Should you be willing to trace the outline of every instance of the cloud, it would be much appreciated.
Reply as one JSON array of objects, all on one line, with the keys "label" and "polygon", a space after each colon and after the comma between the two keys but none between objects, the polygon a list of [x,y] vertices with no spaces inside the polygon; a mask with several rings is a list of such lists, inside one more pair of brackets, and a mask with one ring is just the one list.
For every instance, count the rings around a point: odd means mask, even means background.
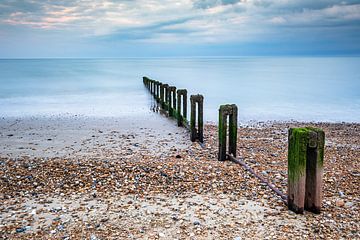
[{"label": "cloud", "polygon": [[241,0],[195,0],[193,4],[195,8],[207,9],[210,8],[221,5],[231,5],[235,4],[239,2],[241,2]]},{"label": "cloud", "polygon": [[69,1],[61,0],[57,1],[25,0],[2,0],[0,4],[0,35],[4,36],[11,32],[11,28],[19,32],[36,35],[70,36],[74,38],[90,39],[89,41],[113,42],[168,43],[192,43],[196,44],[207,43],[244,43],[264,41],[269,42],[290,39],[308,41],[304,35],[315,36],[321,41],[338,38],[339,34],[343,36],[343,42],[348,42],[350,37],[355,42],[360,39],[359,34],[353,32],[360,31],[360,1],[352,0],[343,1],[327,0],[184,0],[107,0],[89,1],[77,0]]}]

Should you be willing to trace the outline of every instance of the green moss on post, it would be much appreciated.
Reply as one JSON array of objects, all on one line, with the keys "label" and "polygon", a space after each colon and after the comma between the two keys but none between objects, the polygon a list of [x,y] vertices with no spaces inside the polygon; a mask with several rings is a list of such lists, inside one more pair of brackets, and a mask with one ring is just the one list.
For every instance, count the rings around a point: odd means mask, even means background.
[{"label": "green moss on post", "polygon": [[229,116],[229,154],[231,154],[235,157],[236,157],[237,139],[237,127],[238,121],[237,123],[238,111],[237,106],[234,104],[232,104],[231,107],[231,113]]},{"label": "green moss on post", "polygon": [[[191,141],[195,142],[193,141],[199,140],[199,142],[203,142],[203,96],[198,94],[199,95],[192,95],[190,96],[191,108],[190,125],[191,137]],[[198,125],[196,130],[196,106],[197,104],[198,112]]]},{"label": "green moss on post", "polygon": [[[187,90],[185,89],[180,89],[178,90],[177,91],[177,104],[176,115],[178,126],[183,126],[184,119],[185,121],[187,117]],[[181,104],[183,109],[182,110],[182,114],[181,111]]]},{"label": "green moss on post", "polygon": [[227,131],[227,120],[229,116],[229,145],[228,150],[229,154],[231,154],[235,157],[236,157],[237,135],[237,111],[238,113],[237,106],[234,104],[228,104],[226,105],[221,105],[219,109],[219,124],[218,128],[219,140],[219,145],[218,160],[223,161],[227,159],[226,151],[227,145],[226,147]]},{"label": "green moss on post", "polygon": [[191,95],[190,98],[191,107],[190,112],[190,138],[192,142],[195,142],[197,138],[196,125],[196,103],[195,99],[193,95]]},{"label": "green moss on post", "polygon": [[167,89],[169,85],[167,84],[163,84],[162,86],[163,88],[161,100],[162,100],[161,102],[161,106],[163,110],[165,110],[168,108],[165,108],[165,106],[167,102],[167,97],[168,91]]},{"label": "green moss on post", "polygon": [[169,106],[168,110],[170,118],[171,117],[175,117],[176,101],[176,88],[175,86],[172,86],[168,87],[169,92],[168,99],[169,97],[168,102]]},{"label": "green moss on post", "polygon": [[157,102],[159,103],[160,101],[160,97],[161,87],[162,83],[158,81],[157,80],[156,89],[156,96],[155,97]]},{"label": "green moss on post", "polygon": [[291,128],[289,131],[288,158],[288,205],[289,209],[297,213],[303,213],[304,209],[310,210],[314,212],[319,212],[321,204],[322,179],[324,148],[324,133],[321,129],[309,128]]},{"label": "green moss on post", "polygon": [[219,109],[218,131],[219,141],[219,146],[218,159],[219,161],[223,161],[226,160],[226,141],[227,123],[226,125],[227,119],[227,115],[223,113],[227,105],[221,105]]},{"label": "green moss on post", "polygon": [[203,130],[204,126],[203,113],[203,96],[201,95],[199,95],[198,106],[198,138],[199,142],[203,143]]},{"label": "green moss on post", "polygon": [[297,213],[303,213],[304,209],[305,191],[306,169],[306,153],[308,141],[308,131],[304,128],[294,128],[289,130],[288,156],[288,208],[293,211]]}]

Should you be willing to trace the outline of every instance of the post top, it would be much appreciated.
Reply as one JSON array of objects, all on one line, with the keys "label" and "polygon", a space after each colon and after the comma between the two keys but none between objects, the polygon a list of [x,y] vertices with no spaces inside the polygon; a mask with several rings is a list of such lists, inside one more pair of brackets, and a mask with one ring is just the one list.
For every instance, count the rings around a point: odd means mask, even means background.
[{"label": "post top", "polygon": [[227,114],[231,114],[237,112],[237,105],[235,104],[223,104],[225,105],[220,105],[219,111]]},{"label": "post top", "polygon": [[179,89],[178,88],[177,93],[182,94],[188,93],[187,92],[187,90],[185,89]]},{"label": "post top", "polygon": [[203,101],[203,95],[199,94],[195,95],[191,95],[190,98],[191,101]]}]

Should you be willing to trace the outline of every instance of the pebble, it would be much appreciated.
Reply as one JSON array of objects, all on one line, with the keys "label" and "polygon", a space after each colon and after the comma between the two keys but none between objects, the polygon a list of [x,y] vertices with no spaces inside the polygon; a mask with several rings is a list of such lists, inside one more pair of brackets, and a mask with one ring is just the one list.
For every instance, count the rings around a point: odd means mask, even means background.
[{"label": "pebble", "polygon": [[[287,213],[287,207],[268,188],[239,166],[228,161],[219,163],[217,159],[216,126],[205,126],[206,134],[205,148],[200,148],[196,142],[193,147],[183,151],[179,149],[163,152],[155,156],[146,149],[147,145],[140,144],[135,149],[131,142],[125,147],[119,145],[115,147],[117,154],[108,153],[100,147],[103,142],[92,139],[95,152],[101,152],[98,156],[92,155],[81,158],[71,156],[67,159],[36,159],[20,158],[15,161],[0,158],[0,182],[2,198],[6,203],[0,205],[0,211],[7,213],[5,209],[14,216],[0,221],[0,236],[8,227],[13,235],[17,227],[22,226],[27,218],[40,226],[38,229],[46,229],[39,239],[61,238],[63,234],[72,239],[79,239],[82,233],[72,231],[78,227],[85,231],[87,238],[96,230],[96,238],[103,239],[155,239],[160,236],[169,239],[189,239],[189,235],[204,239],[209,236],[219,239],[259,239],[263,238],[276,239],[313,239],[322,235],[324,239],[350,238],[357,239],[359,226],[357,211],[357,177],[346,162],[357,158],[359,148],[350,151],[346,144],[356,146],[359,136],[356,131],[344,132],[344,125],[333,125],[341,128],[335,130],[330,127],[327,131],[327,139],[333,140],[333,147],[327,145],[326,155],[327,163],[324,178],[325,195],[322,213],[318,215],[307,212],[303,215],[296,215],[292,212]],[[287,185],[286,148],[288,126],[282,124],[261,128],[241,128],[240,154],[258,172],[264,174],[285,194]],[[32,208],[23,209],[21,203],[15,204],[10,199],[17,199],[21,202],[25,197],[45,206],[37,210],[35,220]],[[50,228],[46,228],[46,218],[38,220],[44,214],[51,215],[50,220],[58,216],[61,210],[61,221],[71,214],[71,220],[67,224],[56,222]],[[51,203],[51,197],[60,198],[70,201],[67,207],[51,210],[58,202]],[[72,209],[70,205],[85,196],[91,204]],[[282,129],[276,141],[269,135],[269,128]],[[265,206],[267,211],[255,211],[253,208]],[[56,236],[49,236],[49,231],[54,228],[51,233],[61,232]],[[10,225],[6,219],[14,220],[16,224]],[[277,158],[270,157],[271,152],[278,154]],[[114,201],[117,197],[122,199],[121,204]],[[101,221],[104,216],[109,217],[102,225]],[[18,235],[22,237],[31,233],[31,231]],[[128,147],[134,150],[130,153],[126,152]],[[152,206],[145,209],[144,202]],[[166,206],[168,212],[160,212]],[[117,223],[125,221],[126,226]],[[260,205],[254,206],[252,200]],[[340,202],[343,207],[336,207]],[[144,214],[147,209],[150,214]],[[139,231],[142,226],[145,231]],[[293,124],[301,126],[302,123]],[[106,137],[107,131],[102,136]]]},{"label": "pebble", "polygon": [[192,223],[195,225],[200,225],[201,224],[200,221],[196,220]]},{"label": "pebble", "polygon": [[337,202],[334,204],[338,207],[343,207],[345,204],[343,199],[339,199],[335,201]]},{"label": "pebble", "polygon": [[17,228],[16,231],[17,233],[21,233],[26,231],[26,228],[24,227],[20,228]]}]

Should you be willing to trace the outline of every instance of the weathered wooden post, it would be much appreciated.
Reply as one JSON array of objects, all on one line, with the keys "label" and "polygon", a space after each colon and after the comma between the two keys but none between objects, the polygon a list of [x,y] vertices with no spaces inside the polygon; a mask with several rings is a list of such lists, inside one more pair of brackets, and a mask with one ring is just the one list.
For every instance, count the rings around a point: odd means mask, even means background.
[{"label": "weathered wooden post", "polygon": [[218,127],[219,145],[218,160],[223,161],[227,159],[228,159],[226,151],[227,146],[227,119],[229,119],[229,139],[228,154],[232,154],[235,158],[236,157],[237,135],[237,124],[238,110],[236,105],[234,104],[228,104],[224,105],[221,105],[219,109],[219,125]]},{"label": "weathered wooden post", "polygon": [[153,94],[152,94],[155,99],[156,91],[156,87],[157,81],[155,80],[153,80]]},{"label": "weathered wooden post", "polygon": [[[185,89],[181,89],[177,90],[177,108],[176,113],[178,126],[182,126],[184,125],[183,122],[186,121],[187,117],[187,90]],[[181,110],[181,104],[182,106],[182,113]]]},{"label": "weathered wooden post", "polygon": [[158,81],[156,87],[156,98],[157,102],[160,102],[160,92],[162,83]]},{"label": "weathered wooden post", "polygon": [[169,92],[168,99],[169,97],[168,101],[168,105],[169,103],[168,108],[169,116],[171,117],[175,116],[174,111],[175,113],[176,105],[176,87],[174,86],[169,86],[168,88]]},{"label": "weathered wooden post", "polygon": [[[192,95],[190,96],[191,108],[190,125],[191,137],[191,141],[195,142],[197,138],[200,142],[203,142],[203,96],[198,94],[199,95]],[[196,103],[198,107],[198,125],[196,130],[196,128]]]},{"label": "weathered wooden post", "polygon": [[166,84],[164,84],[162,85],[163,89],[162,94],[163,94],[162,99],[162,103],[161,105],[162,109],[166,110],[167,106],[166,104],[168,97],[168,86],[170,85]]},{"label": "weathered wooden post", "polygon": [[149,80],[145,75],[143,78],[143,82],[146,87],[147,89],[148,87],[148,80]]},{"label": "weathered wooden post", "polygon": [[304,209],[315,213],[319,213],[321,208],[322,194],[323,163],[324,153],[325,135],[322,129],[308,127],[306,128],[293,128],[289,129],[288,144],[288,208],[297,213],[303,213]]},{"label": "weathered wooden post", "polygon": [[154,80],[150,80],[150,92],[153,96],[154,92]]},{"label": "weathered wooden post", "polygon": [[161,84],[160,87],[160,105],[162,109],[164,106],[165,89],[165,84]]}]

